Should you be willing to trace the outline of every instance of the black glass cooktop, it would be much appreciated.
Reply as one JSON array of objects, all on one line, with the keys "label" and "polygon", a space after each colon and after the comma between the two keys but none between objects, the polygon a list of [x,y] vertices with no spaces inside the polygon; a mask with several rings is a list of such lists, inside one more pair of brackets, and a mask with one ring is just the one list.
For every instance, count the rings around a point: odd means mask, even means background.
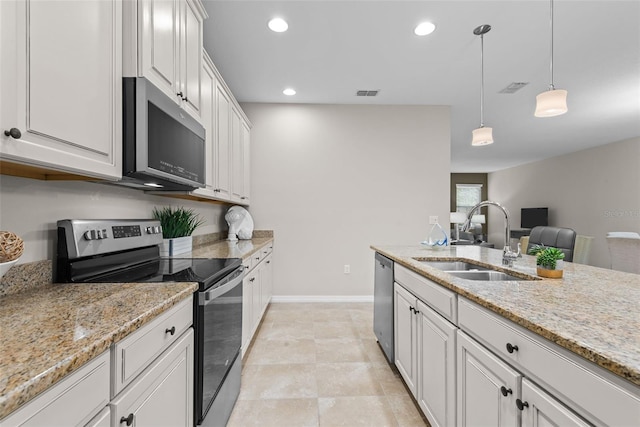
[{"label": "black glass cooktop", "polygon": [[143,263],[82,280],[86,282],[102,283],[109,282],[119,283],[130,282],[167,282],[171,281],[182,282],[199,282],[199,290],[205,290],[233,271],[241,265],[241,259],[237,258],[223,259],[189,258],[160,258]]}]

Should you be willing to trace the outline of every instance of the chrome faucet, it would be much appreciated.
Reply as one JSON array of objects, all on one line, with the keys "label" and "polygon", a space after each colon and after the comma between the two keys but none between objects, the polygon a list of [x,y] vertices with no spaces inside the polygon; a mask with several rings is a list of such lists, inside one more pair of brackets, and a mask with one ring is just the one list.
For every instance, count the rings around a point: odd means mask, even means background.
[{"label": "chrome faucet", "polygon": [[468,231],[471,224],[471,219],[475,212],[477,210],[482,207],[492,205],[501,209],[505,216],[505,238],[503,252],[502,264],[506,266],[512,267],[514,262],[520,255],[520,247],[516,253],[511,249],[510,242],[510,216],[508,210],[503,206],[496,202],[490,201],[482,201],[471,208],[468,214],[465,222],[462,227],[462,231]]}]

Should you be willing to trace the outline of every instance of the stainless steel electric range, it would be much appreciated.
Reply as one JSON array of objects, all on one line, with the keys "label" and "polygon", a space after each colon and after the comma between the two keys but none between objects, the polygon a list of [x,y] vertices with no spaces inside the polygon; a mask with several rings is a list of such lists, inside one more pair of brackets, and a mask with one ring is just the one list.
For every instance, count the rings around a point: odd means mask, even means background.
[{"label": "stainless steel electric range", "polygon": [[196,282],[200,285],[193,299],[195,348],[194,373],[194,425],[213,426],[225,426],[239,394],[241,363],[240,349],[242,334],[242,281],[244,276],[241,259],[163,258],[159,257],[159,246],[162,242],[162,229],[159,222],[154,220],[62,220],[57,223],[58,229],[57,250],[53,278],[55,283],[72,282],[83,283],[165,282],[169,281]]}]

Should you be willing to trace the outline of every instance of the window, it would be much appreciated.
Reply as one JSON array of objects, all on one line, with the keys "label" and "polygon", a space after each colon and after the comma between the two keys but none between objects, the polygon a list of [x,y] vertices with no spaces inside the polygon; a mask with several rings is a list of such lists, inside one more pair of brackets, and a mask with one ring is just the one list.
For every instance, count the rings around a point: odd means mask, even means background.
[{"label": "window", "polygon": [[456,212],[462,212],[468,214],[471,208],[482,201],[481,197],[482,191],[482,184],[456,184]]}]

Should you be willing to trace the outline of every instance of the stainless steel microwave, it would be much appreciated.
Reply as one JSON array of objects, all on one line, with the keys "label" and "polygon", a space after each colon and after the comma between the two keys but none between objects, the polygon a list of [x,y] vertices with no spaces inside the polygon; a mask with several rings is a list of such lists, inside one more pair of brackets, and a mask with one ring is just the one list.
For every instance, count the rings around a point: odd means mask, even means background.
[{"label": "stainless steel microwave", "polygon": [[124,77],[123,82],[123,178],[118,184],[141,189],[150,190],[190,191],[196,188],[205,186],[205,129],[175,102],[145,78],[137,77]]}]

